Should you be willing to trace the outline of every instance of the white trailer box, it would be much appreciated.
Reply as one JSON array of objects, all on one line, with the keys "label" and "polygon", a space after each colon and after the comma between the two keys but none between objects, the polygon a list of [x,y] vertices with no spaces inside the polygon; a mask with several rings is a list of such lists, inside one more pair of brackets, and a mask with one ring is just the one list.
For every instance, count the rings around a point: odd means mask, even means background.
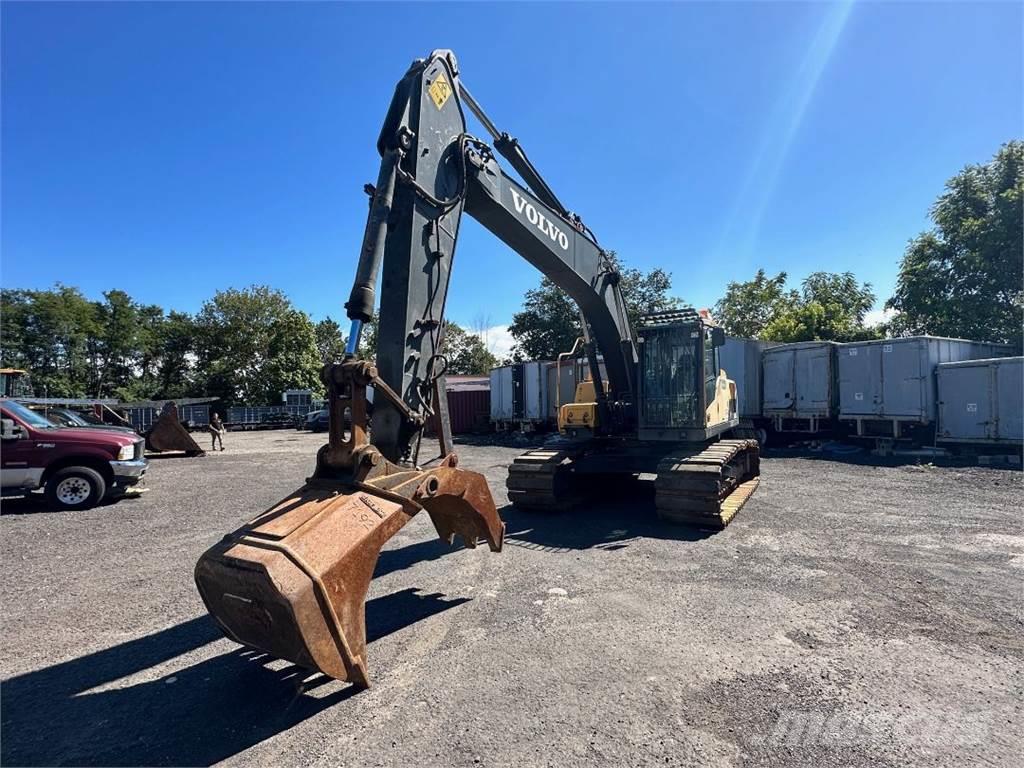
[{"label": "white trailer box", "polygon": [[778,345],[764,350],[762,356],[763,394],[762,415],[771,419],[778,431],[802,431],[814,433],[829,426],[826,422],[835,417],[837,408],[837,390],[835,379],[836,342],[813,341]]},{"label": "white trailer box", "polygon": [[937,417],[935,376],[937,366],[941,363],[1005,356],[1007,349],[1004,345],[929,336],[918,336],[842,344],[838,356],[840,420],[856,425],[857,434],[897,438],[903,436],[903,427],[911,425],[933,425]]},{"label": "white trailer box", "polygon": [[491,420],[498,429],[520,429],[528,431],[543,426],[547,419],[548,406],[547,369],[550,363],[546,361],[528,361],[493,369],[490,374],[491,390]]},{"label": "white trailer box", "polygon": [[1004,444],[1020,447],[1024,438],[1024,357],[1010,357],[946,363],[937,365],[937,378],[938,416],[936,440],[943,443]]},{"label": "white trailer box", "polygon": [[512,407],[512,365],[495,368],[490,371],[490,420],[493,424],[498,425],[512,422],[514,417]]},{"label": "white trailer box", "polygon": [[573,359],[565,359],[561,365],[561,370],[559,374],[559,364],[555,362],[549,364],[547,370],[547,393],[548,397],[547,410],[547,419],[551,425],[557,424],[558,407],[573,402],[575,397],[577,362]]},{"label": "white trailer box", "polygon": [[723,346],[719,348],[719,365],[731,380],[736,381],[738,402],[737,406],[739,418],[754,419],[762,416],[761,402],[762,398],[762,352],[777,343],[734,337],[729,337]]}]

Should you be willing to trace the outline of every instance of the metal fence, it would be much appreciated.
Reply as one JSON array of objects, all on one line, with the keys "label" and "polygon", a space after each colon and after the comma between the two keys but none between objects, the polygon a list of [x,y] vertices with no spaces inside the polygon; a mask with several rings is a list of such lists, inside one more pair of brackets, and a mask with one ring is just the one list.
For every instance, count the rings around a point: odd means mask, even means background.
[{"label": "metal fence", "polygon": [[255,406],[238,406],[226,408],[224,420],[228,428],[241,429],[271,428],[283,426],[287,426],[289,418],[293,422],[297,422],[305,417],[308,413],[319,410],[323,407],[323,401],[312,401],[305,405]]},{"label": "metal fence", "polygon": [[[210,407],[207,403],[198,405],[184,405],[178,407],[179,419],[186,428],[195,428],[204,426],[209,423],[210,413]],[[160,410],[153,407],[130,407],[124,409],[132,426],[140,433],[147,432],[159,418]]]},{"label": "metal fence", "polygon": [[[323,401],[316,400],[304,405],[259,406],[255,407],[244,406],[230,407],[225,410],[214,407],[212,409],[221,412],[226,426],[235,429],[275,428],[287,426],[291,423],[303,419],[310,412],[323,408]],[[187,429],[203,429],[208,425],[211,415],[211,404],[178,406],[179,419]],[[150,429],[160,416],[160,410],[153,407],[131,407],[123,409],[132,425],[138,432],[143,433]]]}]

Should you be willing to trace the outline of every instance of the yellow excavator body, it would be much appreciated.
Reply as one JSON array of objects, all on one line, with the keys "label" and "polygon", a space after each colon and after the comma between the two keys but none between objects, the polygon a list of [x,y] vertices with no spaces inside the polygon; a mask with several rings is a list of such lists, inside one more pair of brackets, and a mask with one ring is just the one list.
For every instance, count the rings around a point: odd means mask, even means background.
[{"label": "yellow excavator body", "polygon": [[560,406],[558,414],[558,428],[560,433],[564,435],[571,429],[586,429],[593,430],[598,427],[598,414],[596,393],[593,381],[589,378],[578,383],[575,390],[574,402]]},{"label": "yellow excavator body", "polygon": [[735,381],[729,379],[725,370],[720,369],[714,381],[714,395],[709,400],[705,413],[705,422],[708,427],[713,427],[720,424],[728,422],[735,417],[737,409],[737,391]]}]

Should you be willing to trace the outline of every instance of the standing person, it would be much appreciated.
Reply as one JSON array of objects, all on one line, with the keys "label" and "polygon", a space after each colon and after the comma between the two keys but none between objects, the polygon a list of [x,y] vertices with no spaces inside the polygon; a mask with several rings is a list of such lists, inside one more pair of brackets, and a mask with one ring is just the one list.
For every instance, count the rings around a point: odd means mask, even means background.
[{"label": "standing person", "polygon": [[209,423],[209,430],[211,434],[212,442],[211,450],[216,451],[218,440],[220,443],[220,450],[224,452],[223,439],[223,435],[226,429],[218,413],[214,411]]}]

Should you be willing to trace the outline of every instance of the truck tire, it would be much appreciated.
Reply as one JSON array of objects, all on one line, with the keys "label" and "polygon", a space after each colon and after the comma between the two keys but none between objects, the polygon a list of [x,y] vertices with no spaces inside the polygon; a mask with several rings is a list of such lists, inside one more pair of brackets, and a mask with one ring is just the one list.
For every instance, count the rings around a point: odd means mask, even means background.
[{"label": "truck tire", "polygon": [[47,499],[52,506],[64,510],[83,510],[93,507],[101,501],[106,493],[106,484],[103,477],[96,471],[90,468],[78,466],[63,468],[52,475],[47,482],[45,491]]}]

